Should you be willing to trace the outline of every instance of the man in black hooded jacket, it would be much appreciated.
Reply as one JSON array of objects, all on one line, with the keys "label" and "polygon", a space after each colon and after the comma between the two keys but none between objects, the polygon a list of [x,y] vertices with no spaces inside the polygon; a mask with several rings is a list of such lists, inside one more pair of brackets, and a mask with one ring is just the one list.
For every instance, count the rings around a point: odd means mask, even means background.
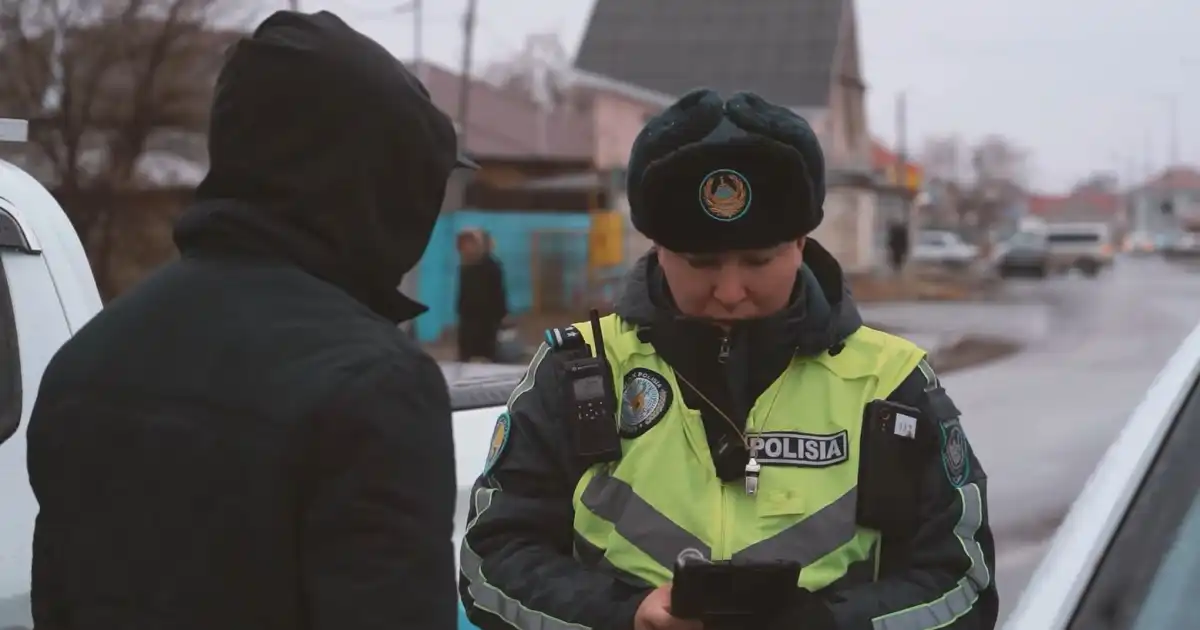
[{"label": "man in black hooded jacket", "polygon": [[453,124],[432,104],[424,87],[386,50],[329,13],[279,12],[234,47],[216,85],[209,141],[211,169],[174,231],[182,256],[112,303],[59,351],[46,372],[28,432],[30,480],[40,505],[34,544],[32,609],[38,630],[351,630],[456,627],[452,545],[455,474],[448,393],[439,367],[396,328],[425,309],[396,291],[402,277],[422,256],[439,212],[449,174],[460,164]]}]

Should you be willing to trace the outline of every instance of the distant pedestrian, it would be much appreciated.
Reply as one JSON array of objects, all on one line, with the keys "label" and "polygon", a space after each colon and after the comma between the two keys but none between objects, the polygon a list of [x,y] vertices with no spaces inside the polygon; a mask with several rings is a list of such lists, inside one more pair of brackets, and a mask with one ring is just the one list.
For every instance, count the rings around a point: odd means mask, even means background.
[{"label": "distant pedestrian", "polygon": [[488,362],[498,362],[498,338],[504,321],[508,314],[507,298],[502,266],[493,251],[494,245],[490,235],[480,230],[469,230],[460,234],[457,243],[460,256],[459,279],[459,290],[457,302],[458,330],[458,360],[465,362],[480,360]]},{"label": "distant pedestrian", "polygon": [[889,226],[887,238],[887,244],[889,255],[889,263],[894,273],[900,273],[903,269],[909,253],[909,226],[904,221],[894,221]]},{"label": "distant pedestrian", "polygon": [[216,84],[209,134],[210,170],[174,230],[181,257],[113,302],[61,348],[46,371],[28,430],[28,470],[39,507],[33,548],[32,615],[39,630],[95,629],[246,630],[378,630],[384,628],[453,630],[458,622],[453,541],[456,482],[450,400],[440,367],[396,327],[425,310],[396,289],[424,252],[442,206],[446,182],[460,161],[452,121],[434,106],[421,82],[386,50],[330,13],[277,12],[233,48]]}]

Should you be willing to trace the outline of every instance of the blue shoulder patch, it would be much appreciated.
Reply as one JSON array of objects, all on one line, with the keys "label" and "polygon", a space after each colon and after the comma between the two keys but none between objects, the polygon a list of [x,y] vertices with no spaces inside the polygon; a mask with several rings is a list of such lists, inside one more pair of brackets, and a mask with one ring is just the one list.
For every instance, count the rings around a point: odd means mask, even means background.
[{"label": "blue shoulder patch", "polygon": [[486,475],[490,474],[505,452],[509,442],[511,431],[511,419],[508,413],[504,412],[498,418],[491,439],[484,467],[483,474]]}]

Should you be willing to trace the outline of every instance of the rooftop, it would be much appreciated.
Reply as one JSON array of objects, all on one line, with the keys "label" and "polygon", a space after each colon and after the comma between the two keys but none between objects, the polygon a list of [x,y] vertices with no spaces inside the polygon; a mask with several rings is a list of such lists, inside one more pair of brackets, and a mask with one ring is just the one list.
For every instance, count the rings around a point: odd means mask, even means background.
[{"label": "rooftop", "polygon": [[843,11],[848,4],[843,0],[746,0],[740,3],[723,0],[596,0],[575,64],[579,69],[666,94],[681,95],[694,87],[708,86],[724,94],[751,89],[771,101],[795,108],[827,107]]}]

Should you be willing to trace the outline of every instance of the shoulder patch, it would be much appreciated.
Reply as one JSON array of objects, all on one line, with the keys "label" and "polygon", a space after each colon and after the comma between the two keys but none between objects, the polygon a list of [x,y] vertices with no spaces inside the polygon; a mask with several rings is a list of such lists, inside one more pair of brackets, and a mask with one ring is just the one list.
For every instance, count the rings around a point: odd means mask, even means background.
[{"label": "shoulder patch", "polygon": [[658,373],[644,368],[635,368],[627,373],[624,378],[619,423],[619,432],[621,437],[629,439],[639,437],[652,428],[665,416],[673,401],[674,393],[665,377]]},{"label": "shoulder patch", "polygon": [[544,334],[545,341],[551,350],[569,350],[578,348],[585,345],[585,341],[582,335],[575,326],[570,326],[563,328],[557,328],[547,329]]},{"label": "shoulder patch", "polygon": [[967,440],[958,418],[940,423],[941,435],[941,446],[943,466],[948,480],[953,487],[959,488],[965,485],[971,474]]},{"label": "shoulder patch", "polygon": [[505,412],[498,417],[491,439],[484,467],[483,474],[488,475],[498,463],[505,452],[508,445],[511,431],[511,419],[509,413]]}]

